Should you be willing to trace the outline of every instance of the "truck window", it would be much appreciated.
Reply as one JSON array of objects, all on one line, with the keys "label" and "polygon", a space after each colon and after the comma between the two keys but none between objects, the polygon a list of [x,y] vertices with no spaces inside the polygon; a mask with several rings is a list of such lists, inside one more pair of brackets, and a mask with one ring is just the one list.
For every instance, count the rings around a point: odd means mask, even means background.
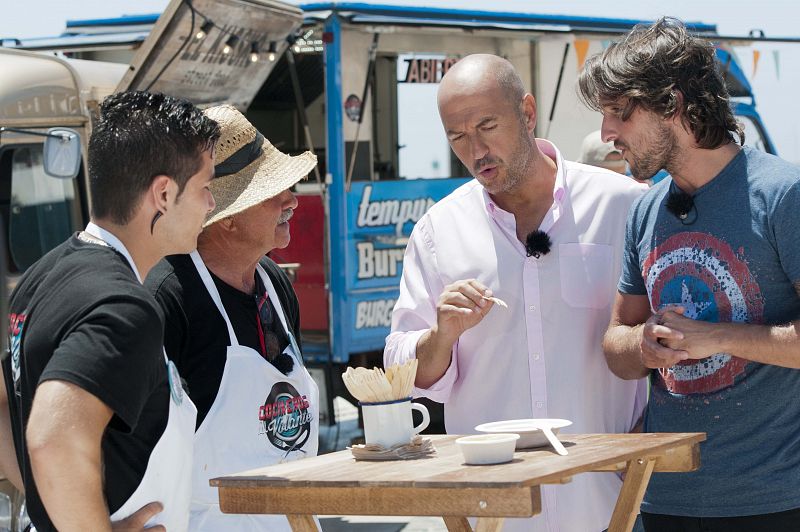
[{"label": "truck window", "polygon": [[10,147],[0,152],[0,213],[7,231],[8,269],[9,273],[21,273],[47,252],[65,240],[80,224],[80,208],[76,201],[77,180],[62,180],[45,175],[43,167],[43,144]]},{"label": "truck window", "polygon": [[[295,155],[306,151],[307,146],[300,114],[297,110],[296,97],[292,86],[289,65],[285,55],[280,58],[245,114],[253,125],[275,146],[284,152]],[[320,174],[324,177],[326,170],[325,137],[326,114],[324,104],[324,63],[320,45],[320,52],[311,46],[311,51],[295,51],[294,55],[296,64],[297,73],[310,132],[317,157]]]},{"label": "truck window", "polygon": [[470,175],[451,152],[444,130],[440,122],[436,97],[441,77],[458,59],[441,54],[425,53],[387,54],[378,55],[375,73],[375,97],[373,101],[375,150],[375,170],[379,179],[420,179],[461,177]]},{"label": "truck window", "polygon": [[399,177],[407,179],[450,177],[450,150],[444,130],[439,117],[437,102],[437,93],[440,79],[447,60],[444,55],[400,55],[397,62],[398,74],[398,127],[399,149]]},{"label": "truck window", "polygon": [[755,122],[749,117],[737,114],[736,119],[744,125],[745,133],[745,145],[752,147],[761,151],[768,152],[761,130]]}]

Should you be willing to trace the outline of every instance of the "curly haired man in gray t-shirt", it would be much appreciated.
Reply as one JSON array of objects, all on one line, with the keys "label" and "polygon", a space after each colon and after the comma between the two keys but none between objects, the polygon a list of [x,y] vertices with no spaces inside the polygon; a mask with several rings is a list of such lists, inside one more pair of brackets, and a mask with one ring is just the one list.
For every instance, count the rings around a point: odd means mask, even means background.
[{"label": "curly haired man in gray t-shirt", "polygon": [[622,379],[650,377],[651,393],[644,424],[647,432],[707,432],[707,440],[701,447],[701,468],[686,474],[654,473],[641,507],[646,531],[787,531],[800,529],[800,434],[800,356],[800,220],[795,211],[800,202],[800,169],[778,158],[741,145],[745,138],[731,111],[728,94],[711,44],[688,34],[682,22],[664,18],[651,26],[640,26],[585,64],[578,84],[585,103],[603,113],[602,137],[621,151],[635,179],[646,180],[663,168],[672,174],[634,203],[628,219],[623,270],[604,348],[609,368]]}]

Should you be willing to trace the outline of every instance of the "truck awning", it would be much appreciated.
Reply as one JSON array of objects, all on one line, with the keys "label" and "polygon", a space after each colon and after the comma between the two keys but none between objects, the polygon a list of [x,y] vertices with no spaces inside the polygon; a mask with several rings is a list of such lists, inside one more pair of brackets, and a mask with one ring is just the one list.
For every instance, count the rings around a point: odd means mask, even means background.
[{"label": "truck awning", "polygon": [[277,57],[286,49],[288,36],[296,31],[302,24],[302,12],[297,7],[278,0],[194,0],[190,3],[180,0],[171,0],[156,22],[144,43],[139,48],[117,90],[146,90],[179,95],[199,105],[212,105],[224,102],[246,109],[275,66]]}]

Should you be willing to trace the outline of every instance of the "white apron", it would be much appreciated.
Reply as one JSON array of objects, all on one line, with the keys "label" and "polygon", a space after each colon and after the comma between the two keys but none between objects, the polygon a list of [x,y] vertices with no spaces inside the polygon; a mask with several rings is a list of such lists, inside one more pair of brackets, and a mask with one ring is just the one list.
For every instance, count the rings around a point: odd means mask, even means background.
[{"label": "white apron", "polygon": [[257,270],[291,344],[283,351],[296,359],[290,375],[284,375],[254,349],[239,344],[216,287],[199,254],[195,251],[190,255],[204,284],[226,323],[231,343],[227,348],[225,368],[216,399],[195,435],[193,484],[190,526],[192,532],[200,531],[247,530],[291,531],[286,517],[281,515],[237,515],[220,513],[217,489],[209,486],[209,479],[273,464],[317,455],[318,444],[319,392],[316,384],[306,369],[272,283],[265,271],[257,264]]},{"label": "white apron", "polygon": [[[193,437],[197,411],[193,403],[183,391],[179,375],[173,363],[164,354],[170,389],[169,415],[166,427],[150,455],[145,473],[138,487],[130,497],[111,517],[111,521],[118,521],[126,518],[147,504],[156,501],[162,503],[164,510],[148,521],[145,526],[164,525],[169,532],[183,532],[188,530],[191,487],[191,473]],[[90,222],[85,231],[89,234],[102,240],[125,256],[134,271],[138,280],[143,281],[132,258],[122,242],[112,234]]]},{"label": "white apron", "polygon": [[162,524],[170,532],[185,532],[189,526],[189,512],[191,493],[191,474],[193,435],[197,412],[193,403],[183,391],[177,370],[172,362],[168,361],[165,355],[168,367],[170,390],[169,418],[164,432],[151,453],[143,479],[132,495],[111,517],[111,521],[119,521],[129,516],[147,504],[156,501],[161,502],[164,509],[147,522],[146,527]]}]

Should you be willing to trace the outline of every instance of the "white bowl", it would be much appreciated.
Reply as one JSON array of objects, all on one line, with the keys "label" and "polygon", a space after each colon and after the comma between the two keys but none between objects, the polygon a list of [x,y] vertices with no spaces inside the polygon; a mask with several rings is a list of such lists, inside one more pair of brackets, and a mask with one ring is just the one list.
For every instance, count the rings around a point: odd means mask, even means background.
[{"label": "white bowl", "polygon": [[466,464],[494,464],[508,462],[512,460],[515,448],[515,442],[521,437],[517,434],[482,434],[478,435],[466,436],[454,440],[461,450]]},{"label": "white bowl", "polygon": [[571,425],[571,421],[563,419],[544,418],[540,419],[525,419],[509,420],[486,423],[474,427],[476,431],[490,434],[501,433],[514,433],[520,436],[516,443],[516,449],[522,449],[545,446],[549,445],[549,442],[541,429],[544,426],[549,426],[554,434],[558,434],[559,429]]}]

